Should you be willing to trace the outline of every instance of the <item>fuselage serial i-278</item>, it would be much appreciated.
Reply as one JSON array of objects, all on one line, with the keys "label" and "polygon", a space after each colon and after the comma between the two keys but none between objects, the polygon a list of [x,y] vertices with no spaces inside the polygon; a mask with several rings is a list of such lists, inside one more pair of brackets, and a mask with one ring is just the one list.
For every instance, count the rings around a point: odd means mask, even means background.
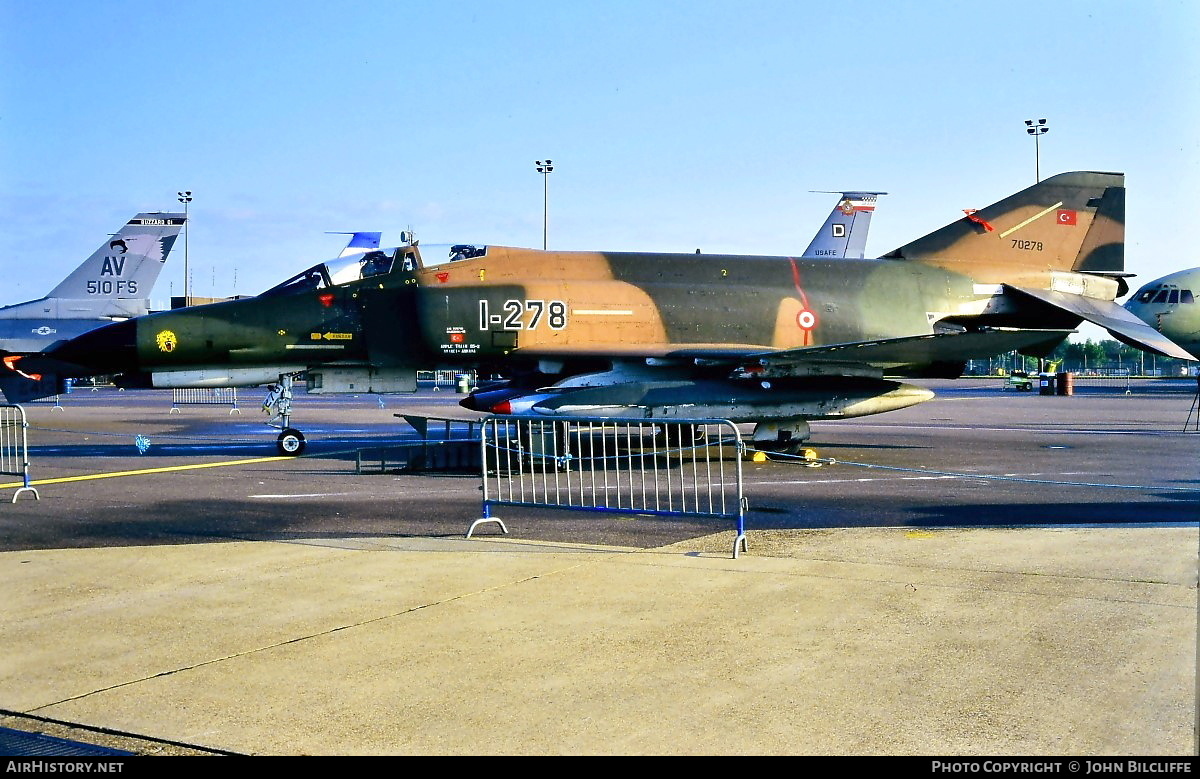
[{"label": "fuselage serial i-278", "polygon": [[[1074,172],[1054,176],[875,259],[560,251],[465,245],[438,247],[412,244],[319,265],[254,298],[159,313],[101,328],[16,366],[26,375],[40,374],[43,385],[65,375],[118,374],[127,387],[248,386],[307,372],[309,393],[412,391],[418,368],[472,367],[504,376],[504,381],[479,388],[461,402],[473,410],[549,417],[718,418],[755,425],[753,440],[761,448],[787,450],[808,437],[808,420],[856,417],[903,408],[933,397],[927,389],[902,381],[909,377],[958,377],[967,361],[1012,351],[1046,355],[1084,319],[1141,348],[1176,357],[1189,355],[1113,301],[1124,293],[1124,187],[1121,173]],[[279,439],[282,452],[302,449],[304,437],[289,427]]]}]

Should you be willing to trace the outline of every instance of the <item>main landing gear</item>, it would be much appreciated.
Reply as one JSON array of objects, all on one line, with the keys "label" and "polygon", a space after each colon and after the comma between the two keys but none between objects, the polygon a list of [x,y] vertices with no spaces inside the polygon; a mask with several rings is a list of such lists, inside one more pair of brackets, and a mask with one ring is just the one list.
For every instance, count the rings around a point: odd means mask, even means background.
[{"label": "main landing gear", "polygon": [[277,440],[277,450],[281,456],[297,456],[303,453],[306,443],[303,434],[290,426],[292,388],[296,374],[285,374],[279,376],[279,382],[269,385],[267,395],[262,404],[263,411],[274,414],[266,424],[281,430]]},{"label": "main landing gear", "polygon": [[811,436],[811,431],[807,421],[803,419],[790,419],[767,422],[761,422],[756,425],[752,437],[752,444],[758,451],[790,455],[801,455],[805,450],[805,443]]}]

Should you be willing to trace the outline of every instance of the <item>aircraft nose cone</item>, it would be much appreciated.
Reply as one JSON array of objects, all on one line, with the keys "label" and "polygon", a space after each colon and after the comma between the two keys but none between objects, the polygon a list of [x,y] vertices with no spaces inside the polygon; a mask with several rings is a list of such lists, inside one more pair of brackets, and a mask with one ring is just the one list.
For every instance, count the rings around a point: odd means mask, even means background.
[{"label": "aircraft nose cone", "polygon": [[120,373],[137,368],[137,351],[136,347],[137,325],[132,319],[100,327],[70,340],[50,350],[46,355],[79,366],[96,373]]}]

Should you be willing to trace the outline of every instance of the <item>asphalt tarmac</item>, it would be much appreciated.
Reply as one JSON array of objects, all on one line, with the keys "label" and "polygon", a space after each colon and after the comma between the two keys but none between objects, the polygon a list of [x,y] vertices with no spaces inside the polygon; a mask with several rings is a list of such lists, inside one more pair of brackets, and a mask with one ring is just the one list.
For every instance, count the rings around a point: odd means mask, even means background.
[{"label": "asphalt tarmac", "polygon": [[355,451],[397,445],[415,437],[396,413],[466,416],[452,390],[385,397],[297,398],[293,422],[310,440],[304,457],[278,458],[255,392],[243,391],[238,415],[220,407],[171,407],[170,393],[75,390],[60,403],[28,406],[31,476],[42,498],[0,505],[0,725],[154,754],[371,754],[1192,755],[1196,753],[1197,559],[1200,554],[1200,475],[1194,380],[1135,382],[1130,389],[1080,387],[1069,397],[1006,392],[998,380],[925,382],[939,394],[933,402],[869,418],[812,424],[820,467],[793,461],[744,462],[749,549],[734,560],[729,522],[504,508],[507,537],[488,530],[462,537],[480,511],[479,476],[465,471],[410,473],[376,464],[356,474]]}]

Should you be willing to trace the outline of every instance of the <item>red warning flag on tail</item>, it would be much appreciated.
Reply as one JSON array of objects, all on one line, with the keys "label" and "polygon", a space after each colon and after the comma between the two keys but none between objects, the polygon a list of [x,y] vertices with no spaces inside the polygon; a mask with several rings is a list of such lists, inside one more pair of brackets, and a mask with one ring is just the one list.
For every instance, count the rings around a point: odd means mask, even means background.
[{"label": "red warning flag on tail", "polygon": [[963,209],[967,219],[978,224],[982,225],[987,232],[993,232],[995,229],[990,223],[977,215],[977,209]]}]

